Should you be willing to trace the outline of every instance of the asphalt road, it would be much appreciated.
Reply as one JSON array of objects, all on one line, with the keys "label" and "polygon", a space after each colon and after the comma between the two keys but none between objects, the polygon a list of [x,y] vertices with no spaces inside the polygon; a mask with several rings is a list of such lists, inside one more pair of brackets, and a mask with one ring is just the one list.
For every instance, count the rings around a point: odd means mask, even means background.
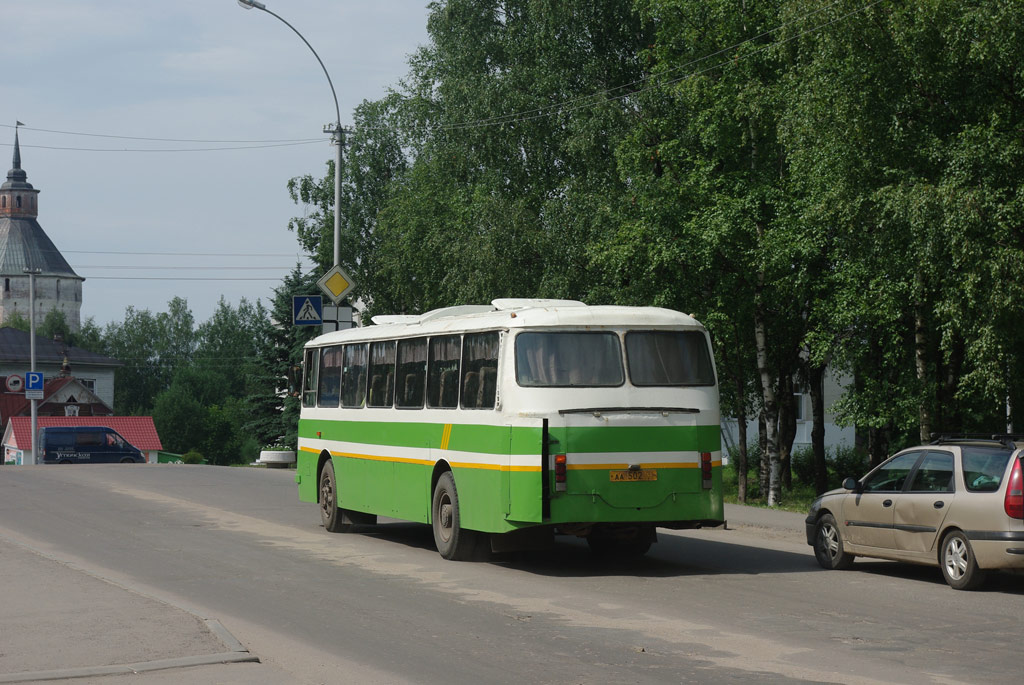
[{"label": "asphalt road", "polygon": [[982,592],[956,592],[946,587],[937,569],[859,560],[849,572],[822,572],[802,539],[799,515],[771,517],[733,507],[730,529],[659,533],[660,540],[646,558],[631,563],[598,563],[579,540],[560,541],[553,550],[468,563],[445,562],[434,550],[428,526],[389,521],[356,534],[332,535],[322,530],[316,506],[298,502],[292,471],[194,466],[74,465],[0,468],[0,535],[203,616],[214,617],[268,667],[297,683],[772,683],[795,682],[889,683],[1020,683],[1024,576],[1000,575]]}]

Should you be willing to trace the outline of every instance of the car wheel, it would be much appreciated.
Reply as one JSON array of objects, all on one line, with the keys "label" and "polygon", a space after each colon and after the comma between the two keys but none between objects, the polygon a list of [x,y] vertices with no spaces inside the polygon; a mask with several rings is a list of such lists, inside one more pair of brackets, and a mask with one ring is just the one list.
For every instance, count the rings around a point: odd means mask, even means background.
[{"label": "car wheel", "polygon": [[450,560],[470,560],[476,557],[482,550],[486,536],[478,532],[462,528],[458,494],[452,472],[445,472],[440,476],[434,489],[431,511],[431,521],[436,548],[443,558]]},{"label": "car wheel", "polygon": [[953,530],[945,536],[942,543],[939,562],[946,582],[953,588],[959,590],[969,590],[979,588],[985,579],[985,572],[979,569],[974,553],[969,541],[964,533],[958,530]]},{"label": "car wheel", "polygon": [[828,570],[838,570],[850,568],[854,560],[854,556],[845,550],[841,531],[833,515],[828,512],[818,519],[815,537],[814,552],[819,565]]}]

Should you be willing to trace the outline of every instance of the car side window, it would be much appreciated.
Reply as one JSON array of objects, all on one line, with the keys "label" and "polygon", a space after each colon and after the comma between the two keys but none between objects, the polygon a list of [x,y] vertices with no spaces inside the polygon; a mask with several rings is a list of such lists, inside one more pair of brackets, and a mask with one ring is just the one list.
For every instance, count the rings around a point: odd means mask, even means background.
[{"label": "car side window", "polygon": [[954,460],[952,453],[946,452],[928,452],[922,461],[915,474],[910,490],[914,492],[952,492],[954,488],[953,478]]},{"label": "car side window", "polygon": [[863,492],[898,492],[903,490],[907,478],[916,462],[921,456],[922,452],[909,452],[896,457],[882,464],[877,470],[870,474],[864,482]]}]

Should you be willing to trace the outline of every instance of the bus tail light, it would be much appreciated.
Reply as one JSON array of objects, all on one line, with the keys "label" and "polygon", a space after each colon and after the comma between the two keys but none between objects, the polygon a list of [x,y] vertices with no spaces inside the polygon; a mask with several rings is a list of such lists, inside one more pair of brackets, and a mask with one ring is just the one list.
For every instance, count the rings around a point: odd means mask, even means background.
[{"label": "bus tail light", "polygon": [[1024,473],[1022,467],[1022,457],[1018,456],[1014,461],[1004,497],[1004,510],[1009,517],[1017,519],[1024,519]]},{"label": "bus tail light", "polygon": [[712,456],[710,452],[703,452],[700,454],[701,460],[702,488],[705,489],[711,489],[713,485],[712,482]]},{"label": "bus tail light", "polygon": [[567,460],[565,454],[560,454],[554,456],[554,467],[556,491],[566,491]]}]

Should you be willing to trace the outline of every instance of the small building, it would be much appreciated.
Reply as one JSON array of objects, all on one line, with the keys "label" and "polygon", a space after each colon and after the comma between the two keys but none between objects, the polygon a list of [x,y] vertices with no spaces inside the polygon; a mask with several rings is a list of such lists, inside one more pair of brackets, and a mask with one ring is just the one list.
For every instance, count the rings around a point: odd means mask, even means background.
[{"label": "small building", "polygon": [[[123,364],[118,360],[77,347],[67,345],[60,341],[49,339],[36,335],[36,371],[42,372],[46,381],[71,375],[110,408],[114,407],[114,371]],[[27,332],[6,326],[0,328],[0,376],[17,375],[24,379],[24,374],[30,370],[31,348],[31,335]],[[6,420],[7,416],[0,416],[0,420]],[[0,386],[0,390],[5,390],[7,386]]]},{"label": "small building", "polygon": [[[158,452],[163,449],[152,418],[148,416],[91,416],[85,417],[41,416],[37,418],[37,428],[55,426],[101,426],[110,428],[116,431],[127,441],[146,455],[147,463],[158,463]],[[31,418],[27,416],[14,416],[6,422],[2,440],[3,457],[6,464],[24,464],[31,451]]]},{"label": "small building", "polygon": [[[37,402],[37,416],[101,416],[105,417],[114,415],[113,409],[77,379],[69,376],[44,382],[43,399]],[[4,425],[5,421],[14,416],[31,416],[31,401],[25,398],[24,392],[10,392],[9,387],[21,382],[20,375],[14,383],[8,383],[8,377],[0,377],[0,388],[8,388],[8,391],[0,393],[0,425]]]}]

